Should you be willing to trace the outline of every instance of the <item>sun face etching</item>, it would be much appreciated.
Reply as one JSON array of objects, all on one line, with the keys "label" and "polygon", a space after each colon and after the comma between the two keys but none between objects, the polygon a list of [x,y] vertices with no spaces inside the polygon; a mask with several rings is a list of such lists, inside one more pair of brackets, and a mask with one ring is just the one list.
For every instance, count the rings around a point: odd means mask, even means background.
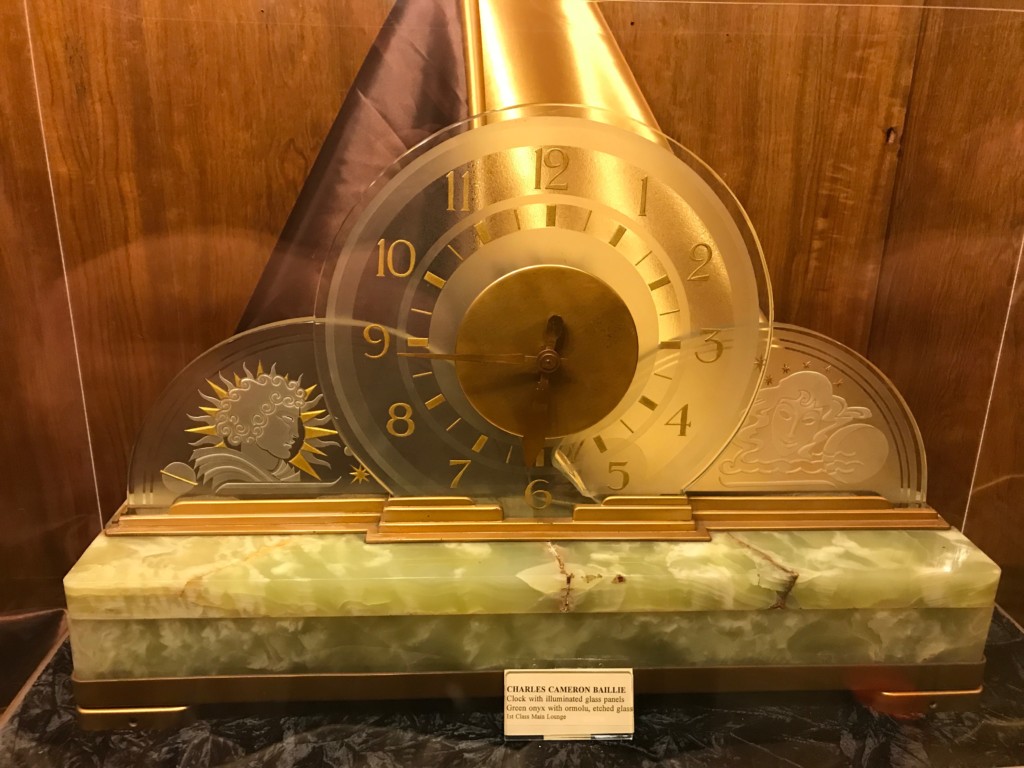
[{"label": "sun face etching", "polygon": [[212,394],[200,391],[200,395],[209,405],[200,407],[202,414],[188,417],[200,425],[185,431],[201,436],[191,444],[194,449],[190,460],[198,481],[210,486],[215,492],[227,483],[262,483],[299,482],[304,475],[320,480],[315,466],[329,467],[324,448],[339,444],[334,438],[338,432],[326,426],[331,420],[325,409],[316,409],[323,396],[315,393],[316,384],[304,389],[300,380],[277,373],[275,366],[267,373],[259,363],[255,374],[244,365],[242,374],[235,373],[232,381],[220,374],[220,384],[207,380]]},{"label": "sun face etching", "polygon": [[802,370],[785,377],[777,385],[764,387],[759,392],[748,420],[734,441],[739,449],[721,467],[721,478],[724,485],[746,484],[752,475],[761,476],[760,482],[801,482],[811,487],[849,486],[869,479],[883,466],[889,450],[888,442],[880,430],[864,421],[873,415],[867,407],[849,406],[844,398],[834,393],[832,382],[822,373]]}]

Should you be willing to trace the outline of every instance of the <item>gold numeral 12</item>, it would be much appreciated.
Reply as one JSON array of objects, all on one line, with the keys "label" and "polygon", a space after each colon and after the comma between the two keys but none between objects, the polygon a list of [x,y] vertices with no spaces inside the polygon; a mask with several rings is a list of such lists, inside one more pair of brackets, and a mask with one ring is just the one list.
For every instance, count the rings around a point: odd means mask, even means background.
[{"label": "gold numeral 12", "polygon": [[455,211],[466,212],[470,211],[470,173],[467,169],[461,176],[462,189],[461,200],[461,207],[457,209],[455,206],[456,198],[456,188],[455,171],[450,171],[446,174],[447,184],[447,211]]}]

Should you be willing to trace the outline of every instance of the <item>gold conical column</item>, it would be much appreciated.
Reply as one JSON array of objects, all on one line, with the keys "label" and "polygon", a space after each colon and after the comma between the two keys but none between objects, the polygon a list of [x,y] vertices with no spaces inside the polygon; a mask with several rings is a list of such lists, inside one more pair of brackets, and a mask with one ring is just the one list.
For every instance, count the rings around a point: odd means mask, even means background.
[{"label": "gold conical column", "polygon": [[657,123],[596,4],[582,0],[464,0],[466,23],[466,45],[470,111],[474,114],[530,104],[571,104],[592,107],[630,118],[657,130]]}]

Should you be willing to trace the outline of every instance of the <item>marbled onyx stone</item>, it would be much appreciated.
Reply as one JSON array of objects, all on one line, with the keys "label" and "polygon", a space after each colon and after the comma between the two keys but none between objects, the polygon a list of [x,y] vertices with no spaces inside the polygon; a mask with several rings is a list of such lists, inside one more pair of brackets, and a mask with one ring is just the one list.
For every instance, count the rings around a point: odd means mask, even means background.
[{"label": "marbled onyx stone", "polygon": [[209,674],[480,669],[597,660],[637,667],[742,664],[829,664],[979,661],[999,579],[999,568],[957,531],[718,532],[711,542],[538,542],[367,544],[357,535],[186,537],[98,537],[65,579],[76,673],[83,679]]}]

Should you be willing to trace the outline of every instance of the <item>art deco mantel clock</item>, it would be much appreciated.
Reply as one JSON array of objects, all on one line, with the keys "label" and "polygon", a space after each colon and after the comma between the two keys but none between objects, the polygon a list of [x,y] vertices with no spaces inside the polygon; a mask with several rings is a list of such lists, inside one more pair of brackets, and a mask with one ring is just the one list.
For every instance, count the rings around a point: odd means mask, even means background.
[{"label": "art deco mantel clock", "polygon": [[[818,333],[772,322],[771,292],[759,242],[741,206],[712,169],[660,132],[594,4],[572,0],[479,0],[451,13],[461,30],[467,115],[395,159],[356,201],[340,229],[320,243],[324,263],[313,315],[258,325],[214,347],[177,376],[147,420],[132,458],[127,503],[66,579],[79,706],[87,725],[178,719],[196,704],[266,699],[492,694],[498,692],[501,669],[515,666],[633,666],[640,690],[851,688],[871,691],[878,706],[919,705],[977,690],[999,569],[925,504],[925,459],[916,427],[899,394],[870,363]],[[397,8],[389,24],[408,24],[409,7]]]}]

